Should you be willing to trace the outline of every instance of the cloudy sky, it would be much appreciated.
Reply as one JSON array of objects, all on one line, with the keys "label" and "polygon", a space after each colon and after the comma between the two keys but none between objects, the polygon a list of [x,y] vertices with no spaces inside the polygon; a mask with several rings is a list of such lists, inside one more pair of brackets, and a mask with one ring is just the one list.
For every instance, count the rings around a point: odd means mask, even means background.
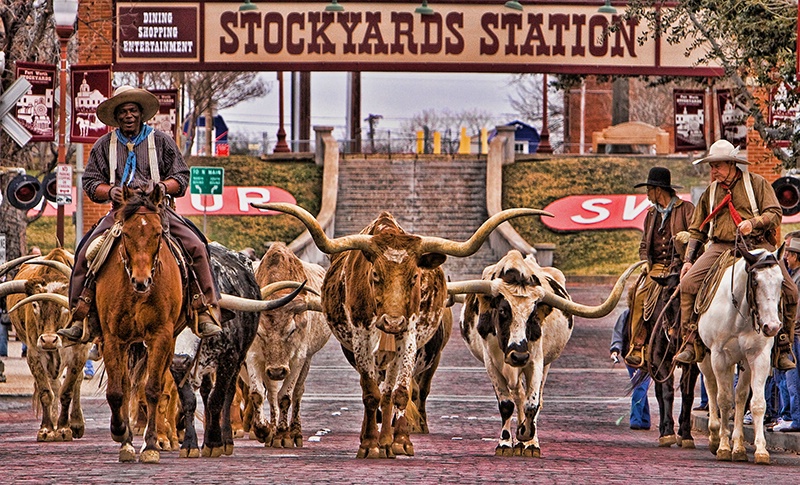
[{"label": "cloudy sky", "polygon": [[[485,111],[501,120],[510,121],[516,118],[507,97],[514,91],[507,86],[511,77],[507,74],[400,73],[362,73],[362,120],[371,114],[384,116],[379,123],[379,129],[399,129],[403,121],[427,109],[458,111],[478,109]],[[311,87],[312,125],[327,125],[335,127],[334,136],[338,138],[344,137],[347,88],[347,73],[312,73]],[[246,132],[257,138],[265,130],[273,140],[278,127],[278,89],[275,73],[263,73],[264,80],[272,83],[272,91],[265,97],[221,112],[231,132]],[[290,73],[285,73],[285,129],[290,137]]]}]

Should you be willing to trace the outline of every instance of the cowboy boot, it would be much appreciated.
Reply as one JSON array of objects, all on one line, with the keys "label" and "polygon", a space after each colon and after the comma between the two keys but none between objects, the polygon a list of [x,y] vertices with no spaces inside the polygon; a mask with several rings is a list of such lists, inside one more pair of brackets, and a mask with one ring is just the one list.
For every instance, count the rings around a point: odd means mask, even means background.
[{"label": "cowboy boot", "polygon": [[675,355],[673,360],[678,363],[691,364],[696,362],[697,358],[695,350],[695,339],[697,328],[697,316],[694,311],[694,305],[695,295],[681,293],[681,333],[682,341],[681,352]]},{"label": "cowboy boot", "polygon": [[644,356],[643,349],[646,336],[644,330],[641,320],[637,323],[632,323],[632,334],[633,336],[630,350],[624,359],[627,365],[631,367],[638,368],[642,366],[644,362]]},{"label": "cowboy boot", "polygon": [[196,335],[201,338],[205,338],[220,334],[223,331],[220,325],[220,319],[221,317],[218,305],[209,305],[197,313],[197,325],[195,331]]},{"label": "cowboy boot", "polygon": [[65,328],[57,330],[57,334],[68,341],[66,346],[70,346],[82,341],[84,334],[84,321],[91,309],[94,300],[95,292],[93,288],[84,288],[71,312],[71,322],[69,326]]},{"label": "cowboy boot", "polygon": [[784,332],[783,328],[775,338],[775,343],[773,361],[773,367],[779,370],[786,371],[796,369],[795,358],[793,355],[791,343],[794,339],[789,335],[789,331]]}]

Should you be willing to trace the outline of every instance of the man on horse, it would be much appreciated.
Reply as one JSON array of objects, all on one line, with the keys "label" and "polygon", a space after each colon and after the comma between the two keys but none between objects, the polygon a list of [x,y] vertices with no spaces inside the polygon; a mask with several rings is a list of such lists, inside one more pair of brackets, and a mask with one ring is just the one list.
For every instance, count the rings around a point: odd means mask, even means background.
[{"label": "man on horse", "polygon": [[[183,197],[189,182],[189,169],[173,138],[144,124],[159,111],[159,100],[150,92],[128,86],[119,86],[112,97],[98,105],[97,116],[102,122],[117,129],[101,137],[93,146],[83,178],[83,189],[92,201],[99,203],[112,202],[112,208],[79,243],[70,283],[70,301],[72,324],[56,333],[74,342],[93,337],[100,330],[90,323],[88,332],[84,334],[83,321],[93,308],[95,290],[93,274],[89,274],[86,253],[92,242],[114,225],[114,214],[121,208],[123,201],[123,185],[142,188],[152,183],[161,185],[162,192],[173,197]],[[192,224],[169,208],[167,221],[169,233],[182,244],[193,274],[190,291],[192,306],[198,315],[196,333],[203,338],[222,332],[220,326],[219,293],[211,272],[207,242],[204,237]]]},{"label": "man on horse", "polygon": [[647,199],[653,204],[648,210],[645,218],[643,234],[639,249],[640,260],[647,260],[647,265],[635,288],[630,309],[630,347],[624,360],[630,367],[641,367],[644,362],[643,347],[649,339],[648,330],[645,325],[646,308],[651,308],[658,297],[662,287],[653,280],[651,276],[665,276],[679,271],[686,246],[675,238],[678,233],[687,230],[694,210],[693,204],[677,197],[675,189],[681,186],[671,184],[671,172],[665,167],[652,167],[646,182],[637,184],[635,188],[647,186]]},{"label": "man on horse", "polygon": [[[739,169],[736,164],[750,164],[745,160],[737,157],[738,149],[725,139],[713,143],[706,157],[692,162],[696,164],[709,163],[713,181],[700,198],[689,229],[690,237],[681,273],[680,291],[681,297],[681,331],[683,342],[682,351],[674,357],[675,362],[690,363],[697,361],[699,348],[696,342],[698,316],[695,312],[695,299],[702,283],[714,264],[724,253],[734,248],[737,234],[743,236],[748,248],[753,249],[761,248],[774,251],[777,240],[776,234],[781,222],[782,211],[771,185],[762,176]],[[777,343],[773,366],[779,369],[787,370],[795,367],[791,348],[797,304],[797,288],[784,266],[780,265],[784,274],[781,294],[783,306],[783,324],[780,333],[776,337]],[[710,241],[702,255],[698,258],[701,247],[706,241]]]}]

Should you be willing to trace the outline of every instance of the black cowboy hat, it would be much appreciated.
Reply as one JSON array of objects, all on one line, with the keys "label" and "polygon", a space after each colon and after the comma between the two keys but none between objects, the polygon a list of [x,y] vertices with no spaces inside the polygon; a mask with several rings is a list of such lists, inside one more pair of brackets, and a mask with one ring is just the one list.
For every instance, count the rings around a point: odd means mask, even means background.
[{"label": "black cowboy hat", "polygon": [[668,168],[655,166],[651,168],[649,172],[647,182],[636,184],[633,188],[638,188],[644,186],[650,186],[675,189],[683,187],[681,186],[671,184],[671,174]]}]

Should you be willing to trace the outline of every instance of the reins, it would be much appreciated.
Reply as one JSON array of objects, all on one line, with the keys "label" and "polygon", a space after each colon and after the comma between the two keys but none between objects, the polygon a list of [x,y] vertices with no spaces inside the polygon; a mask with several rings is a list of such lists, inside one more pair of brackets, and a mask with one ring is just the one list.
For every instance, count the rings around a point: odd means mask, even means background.
[{"label": "reins", "polygon": [[[761,255],[757,261],[751,263],[745,259],[745,271],[747,278],[745,289],[745,296],[748,306],[748,312],[752,322],[753,328],[756,333],[761,333],[761,329],[758,307],[754,299],[756,283],[753,277],[755,270],[772,266],[779,264],[776,258],[770,253],[766,253]],[[740,309],[739,303],[734,292],[734,279],[732,274],[731,281],[731,301],[738,314],[745,319],[747,318]],[[744,237],[737,231],[735,244],[736,250],[740,252],[749,250]]]}]

